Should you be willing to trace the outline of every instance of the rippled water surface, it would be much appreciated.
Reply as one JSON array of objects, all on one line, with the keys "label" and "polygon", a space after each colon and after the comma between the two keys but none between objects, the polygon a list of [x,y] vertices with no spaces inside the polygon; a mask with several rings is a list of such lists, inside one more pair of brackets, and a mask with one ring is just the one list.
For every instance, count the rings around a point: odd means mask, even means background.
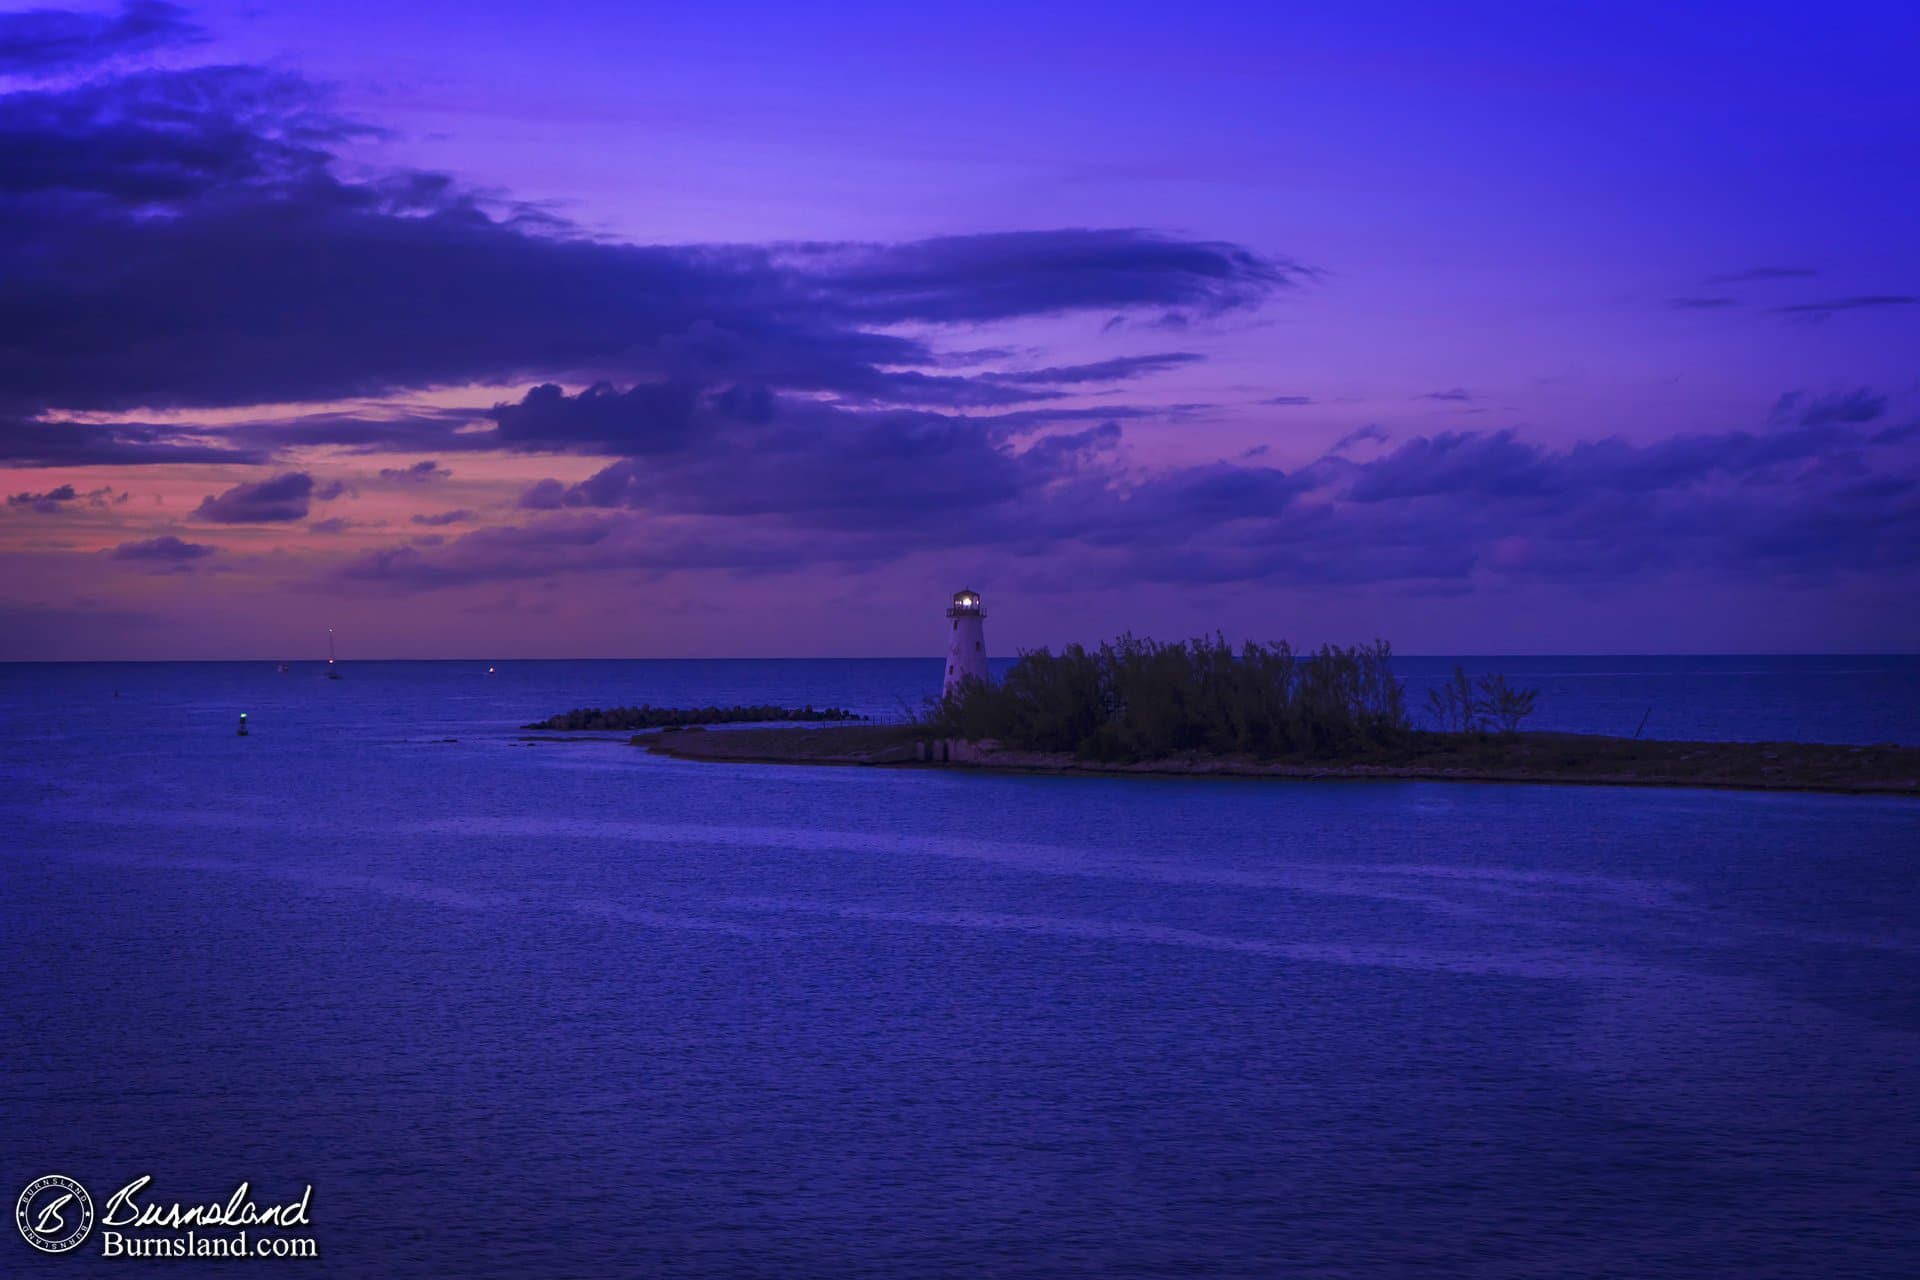
[{"label": "rippled water surface", "polygon": [[[330,683],[311,665],[0,666],[0,1197],[47,1171],[69,1173],[102,1195],[144,1173],[172,1200],[223,1199],[241,1179],[282,1198],[311,1182],[320,1274],[418,1276],[757,1275],[1914,1276],[1920,1268],[1920,804],[1900,799],[1585,788],[1064,778],[696,764],[647,757],[617,738],[527,745],[515,725],[579,703],[839,702],[884,715],[916,701],[938,663],[546,663],[356,664]],[[1495,664],[1543,687],[1543,721],[1564,727],[1678,736],[1920,741],[1920,665],[1911,660],[1540,659]],[[0,1239],[0,1274],[78,1274],[107,1264],[43,1256]],[[261,1260],[206,1268],[224,1275],[294,1266]],[[115,1262],[190,1276],[192,1262]]]}]

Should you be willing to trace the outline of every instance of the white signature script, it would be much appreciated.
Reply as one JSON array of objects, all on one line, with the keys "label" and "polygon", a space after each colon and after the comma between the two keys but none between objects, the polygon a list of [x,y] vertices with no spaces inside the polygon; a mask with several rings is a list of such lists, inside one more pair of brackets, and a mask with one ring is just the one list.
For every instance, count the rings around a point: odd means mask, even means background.
[{"label": "white signature script", "polygon": [[250,1183],[242,1181],[224,1204],[169,1205],[141,1204],[136,1199],[152,1181],[151,1175],[144,1175],[117,1191],[107,1202],[101,1221],[104,1226],[154,1227],[180,1229],[197,1226],[238,1227],[258,1226],[303,1227],[310,1225],[308,1214],[312,1187],[308,1184],[299,1199],[285,1204],[261,1206],[250,1200]]}]

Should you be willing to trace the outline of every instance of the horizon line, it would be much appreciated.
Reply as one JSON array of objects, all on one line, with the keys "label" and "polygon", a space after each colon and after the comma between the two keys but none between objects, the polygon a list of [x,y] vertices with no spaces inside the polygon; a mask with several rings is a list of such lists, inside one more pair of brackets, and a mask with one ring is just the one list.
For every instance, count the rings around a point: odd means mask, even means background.
[{"label": "horizon line", "polygon": [[[616,655],[521,657],[459,655],[432,657],[362,657],[337,659],[332,665],[345,666],[357,663],[437,663],[454,662],[495,663],[606,662],[828,662],[924,661],[936,665],[945,660],[938,655],[898,654],[894,655],[797,655],[755,656],[747,655],[681,656]],[[1393,658],[1445,659],[1726,658],[1920,658],[1920,650],[1723,651],[1681,650],[1660,651],[1412,652],[1393,651]],[[260,656],[229,658],[0,658],[0,666],[69,665],[105,665],[250,664],[329,665],[329,659]],[[1017,660],[1025,650],[989,658],[989,662]]]}]

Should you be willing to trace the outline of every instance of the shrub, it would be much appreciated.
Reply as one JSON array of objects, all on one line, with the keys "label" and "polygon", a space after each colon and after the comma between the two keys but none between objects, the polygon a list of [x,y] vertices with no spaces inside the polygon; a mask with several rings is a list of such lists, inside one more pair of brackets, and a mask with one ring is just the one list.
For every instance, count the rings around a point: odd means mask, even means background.
[{"label": "shrub", "polygon": [[1472,682],[1461,667],[1457,666],[1453,676],[1448,682],[1429,691],[1428,709],[1441,732],[1473,733],[1479,731],[1479,716]]},{"label": "shrub", "polygon": [[1496,730],[1507,735],[1516,734],[1522,721],[1534,710],[1538,690],[1514,688],[1503,675],[1485,675],[1474,681],[1467,676],[1463,668],[1457,666],[1451,680],[1429,691],[1428,710],[1442,732],[1483,734]]},{"label": "shrub", "polygon": [[1538,690],[1528,689],[1524,690],[1511,687],[1503,675],[1482,676],[1478,683],[1479,703],[1482,715],[1503,733],[1509,735],[1518,734],[1520,722],[1533,712]]}]

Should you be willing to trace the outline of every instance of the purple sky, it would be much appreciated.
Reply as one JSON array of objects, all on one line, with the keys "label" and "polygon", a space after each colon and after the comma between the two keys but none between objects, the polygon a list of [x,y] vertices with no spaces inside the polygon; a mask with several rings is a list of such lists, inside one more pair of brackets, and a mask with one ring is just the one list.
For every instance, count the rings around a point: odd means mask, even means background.
[{"label": "purple sky", "polygon": [[1910,77],[1920,19],[1892,6],[1170,6],[1154,17],[1097,6],[732,6],[659,14],[628,4],[135,4],[0,13],[0,657],[312,657],[334,626],[351,657],[937,654],[944,597],[963,584],[985,592],[994,647],[1209,630],[1310,643],[1386,636],[1409,653],[1920,650],[1920,101]]}]

